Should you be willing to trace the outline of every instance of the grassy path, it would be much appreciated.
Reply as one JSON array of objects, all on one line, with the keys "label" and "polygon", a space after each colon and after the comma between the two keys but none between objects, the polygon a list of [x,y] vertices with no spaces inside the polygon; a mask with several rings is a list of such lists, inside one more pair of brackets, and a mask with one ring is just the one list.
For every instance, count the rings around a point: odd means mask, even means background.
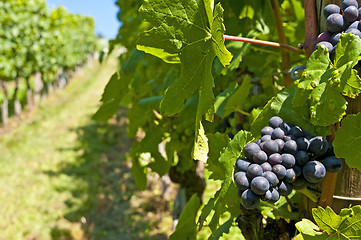
[{"label": "grassy path", "polygon": [[144,195],[134,194],[135,189],[129,169],[129,163],[124,160],[131,143],[127,138],[125,112],[121,113],[118,120],[107,124],[96,123],[90,120],[90,116],[96,111],[100,97],[106,83],[116,68],[116,60],[111,58],[108,63],[101,66],[95,65],[91,68],[85,69],[83,74],[76,77],[65,90],[60,91],[42,103],[38,109],[27,117],[17,128],[0,136],[0,240],[30,239],[34,240],[61,239],[115,239],[166,239],[171,225],[171,216],[158,211],[164,208],[164,202],[156,196],[150,203],[143,201]]}]

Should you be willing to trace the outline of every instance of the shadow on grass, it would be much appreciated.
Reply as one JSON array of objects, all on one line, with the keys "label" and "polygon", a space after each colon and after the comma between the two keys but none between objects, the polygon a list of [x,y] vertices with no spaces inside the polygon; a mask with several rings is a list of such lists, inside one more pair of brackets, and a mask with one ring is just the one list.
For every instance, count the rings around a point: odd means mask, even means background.
[{"label": "shadow on grass", "polygon": [[132,206],[132,199],[137,197],[135,193],[136,187],[131,176],[130,163],[126,159],[126,155],[130,148],[132,141],[128,139],[125,121],[124,122],[125,110],[121,114],[120,121],[114,121],[110,123],[91,123],[76,129],[78,146],[75,146],[72,150],[78,152],[78,158],[62,166],[60,172],[49,172],[48,174],[54,177],[60,177],[64,175],[71,178],[72,182],[71,186],[60,186],[57,191],[71,191],[71,196],[66,203],[66,213],[64,216],[67,221],[76,224],[80,223],[83,233],[81,238],[74,237],[68,229],[63,229],[58,226],[54,227],[52,233],[52,239],[99,239],[106,240],[163,239],[167,239],[166,235],[158,232],[154,233],[153,229],[157,227],[161,219],[151,219],[147,218],[149,208],[136,207]]}]

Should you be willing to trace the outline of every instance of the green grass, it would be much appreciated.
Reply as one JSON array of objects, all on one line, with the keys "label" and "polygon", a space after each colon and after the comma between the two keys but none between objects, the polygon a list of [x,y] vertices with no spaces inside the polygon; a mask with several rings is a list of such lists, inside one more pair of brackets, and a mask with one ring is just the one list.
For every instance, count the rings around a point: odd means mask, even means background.
[{"label": "green grass", "polygon": [[[167,239],[171,226],[171,215],[165,211],[159,211],[165,203],[158,194],[153,195],[152,190],[137,194],[129,168],[129,162],[124,160],[132,142],[127,137],[125,116],[126,110],[120,110],[118,121],[114,120],[109,123],[96,123],[89,118],[96,111],[102,91],[110,76],[117,68],[115,59],[110,59],[105,65],[94,65],[90,68],[85,69],[83,74],[75,78],[65,90],[59,91],[40,104],[39,108],[26,116],[20,126],[0,136],[0,240],[30,239],[34,240],[61,239]],[[153,200],[149,202],[152,193]]]}]

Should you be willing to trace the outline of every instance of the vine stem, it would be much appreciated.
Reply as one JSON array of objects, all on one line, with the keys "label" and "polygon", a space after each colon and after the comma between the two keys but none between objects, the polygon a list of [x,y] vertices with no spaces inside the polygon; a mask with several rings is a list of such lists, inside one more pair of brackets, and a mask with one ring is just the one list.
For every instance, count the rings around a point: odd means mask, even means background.
[{"label": "vine stem", "polygon": [[316,1],[314,0],[304,0],[304,4],[305,22],[305,40],[303,46],[304,49],[306,53],[306,56],[309,57],[312,53],[316,44],[317,32],[317,22],[316,5]]},{"label": "vine stem", "polygon": [[296,48],[287,44],[280,43],[268,41],[254,39],[250,38],[233,36],[228,35],[224,35],[224,39],[226,40],[233,41],[237,41],[255,44],[274,47],[283,48],[291,52],[298,54],[301,54],[304,53],[297,48]]},{"label": "vine stem", "polygon": [[[333,196],[334,196],[337,178],[337,173],[326,173],[326,175],[324,179],[323,178],[323,183],[321,187],[321,195],[319,200],[318,205],[324,208],[328,207],[326,206],[331,206],[333,201]],[[332,143],[335,138],[335,134],[337,130],[340,126],[339,122],[334,125],[330,125],[331,133],[331,135],[327,137],[327,140]]]}]

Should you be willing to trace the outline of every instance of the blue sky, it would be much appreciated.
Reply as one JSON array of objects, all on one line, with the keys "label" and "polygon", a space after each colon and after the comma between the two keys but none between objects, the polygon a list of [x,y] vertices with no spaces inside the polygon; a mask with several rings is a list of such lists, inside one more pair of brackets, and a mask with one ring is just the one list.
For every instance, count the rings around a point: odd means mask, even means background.
[{"label": "blue sky", "polygon": [[46,0],[47,5],[49,9],[53,9],[62,4],[69,12],[84,15],[91,16],[95,19],[96,25],[96,33],[101,33],[105,37],[109,39],[113,39],[116,35],[120,24],[117,19],[116,16],[118,9],[115,4],[115,0]]}]

